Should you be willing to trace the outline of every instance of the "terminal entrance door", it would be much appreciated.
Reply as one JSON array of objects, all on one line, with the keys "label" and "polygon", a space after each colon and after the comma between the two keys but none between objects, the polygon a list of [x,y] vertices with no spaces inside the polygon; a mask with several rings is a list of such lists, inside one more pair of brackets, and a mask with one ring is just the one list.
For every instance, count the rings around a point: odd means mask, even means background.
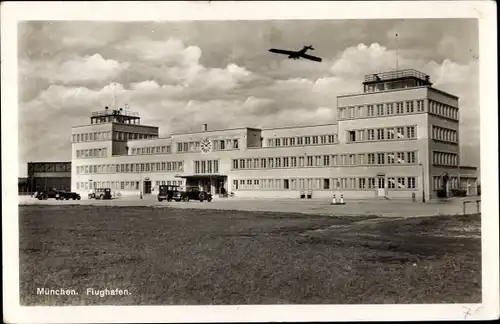
[{"label": "terminal entrance door", "polygon": [[151,181],[147,180],[145,181],[144,182],[144,194],[151,194],[152,191],[151,190],[152,188]]},{"label": "terminal entrance door", "polygon": [[378,197],[382,197],[386,196],[386,190],[385,177],[381,176],[380,175],[377,179],[377,195]]}]

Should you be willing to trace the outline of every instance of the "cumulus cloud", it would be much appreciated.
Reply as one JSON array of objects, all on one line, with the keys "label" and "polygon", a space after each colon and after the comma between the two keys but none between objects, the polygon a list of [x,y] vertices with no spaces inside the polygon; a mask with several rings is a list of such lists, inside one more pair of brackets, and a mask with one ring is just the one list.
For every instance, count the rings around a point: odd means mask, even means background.
[{"label": "cumulus cloud", "polygon": [[60,83],[65,84],[98,82],[107,81],[116,78],[122,72],[128,68],[129,64],[125,62],[121,62],[111,59],[105,59],[101,54],[95,54],[90,56],[80,57],[61,62],[53,61],[39,61],[32,64],[22,63],[23,68],[20,72],[24,75],[41,78],[53,83]]}]

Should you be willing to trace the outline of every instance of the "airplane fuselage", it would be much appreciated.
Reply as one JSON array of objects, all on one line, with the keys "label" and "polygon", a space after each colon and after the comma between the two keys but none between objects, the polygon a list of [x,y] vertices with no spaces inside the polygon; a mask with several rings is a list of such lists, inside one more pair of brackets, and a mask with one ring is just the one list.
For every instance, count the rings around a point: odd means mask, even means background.
[{"label": "airplane fuselage", "polygon": [[300,58],[300,56],[306,53],[309,48],[309,47],[304,46],[300,51],[294,52],[296,53],[287,57],[290,59],[295,59],[295,60]]}]

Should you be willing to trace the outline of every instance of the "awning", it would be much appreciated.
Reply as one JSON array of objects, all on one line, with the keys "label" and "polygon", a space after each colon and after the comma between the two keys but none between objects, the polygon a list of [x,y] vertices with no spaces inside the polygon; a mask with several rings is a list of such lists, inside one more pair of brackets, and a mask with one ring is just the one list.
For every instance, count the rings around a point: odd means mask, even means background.
[{"label": "awning", "polygon": [[175,175],[175,178],[190,179],[198,179],[217,178],[224,178],[228,177],[226,175],[212,174],[207,174],[199,175],[201,174],[197,174],[195,175]]}]

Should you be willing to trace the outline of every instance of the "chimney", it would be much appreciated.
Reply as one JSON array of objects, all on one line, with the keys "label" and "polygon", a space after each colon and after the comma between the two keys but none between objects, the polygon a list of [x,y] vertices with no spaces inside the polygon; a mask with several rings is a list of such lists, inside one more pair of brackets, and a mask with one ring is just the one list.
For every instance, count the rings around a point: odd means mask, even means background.
[{"label": "chimney", "polygon": [[207,124],[203,124],[202,126],[202,130],[203,132],[207,131]]}]

